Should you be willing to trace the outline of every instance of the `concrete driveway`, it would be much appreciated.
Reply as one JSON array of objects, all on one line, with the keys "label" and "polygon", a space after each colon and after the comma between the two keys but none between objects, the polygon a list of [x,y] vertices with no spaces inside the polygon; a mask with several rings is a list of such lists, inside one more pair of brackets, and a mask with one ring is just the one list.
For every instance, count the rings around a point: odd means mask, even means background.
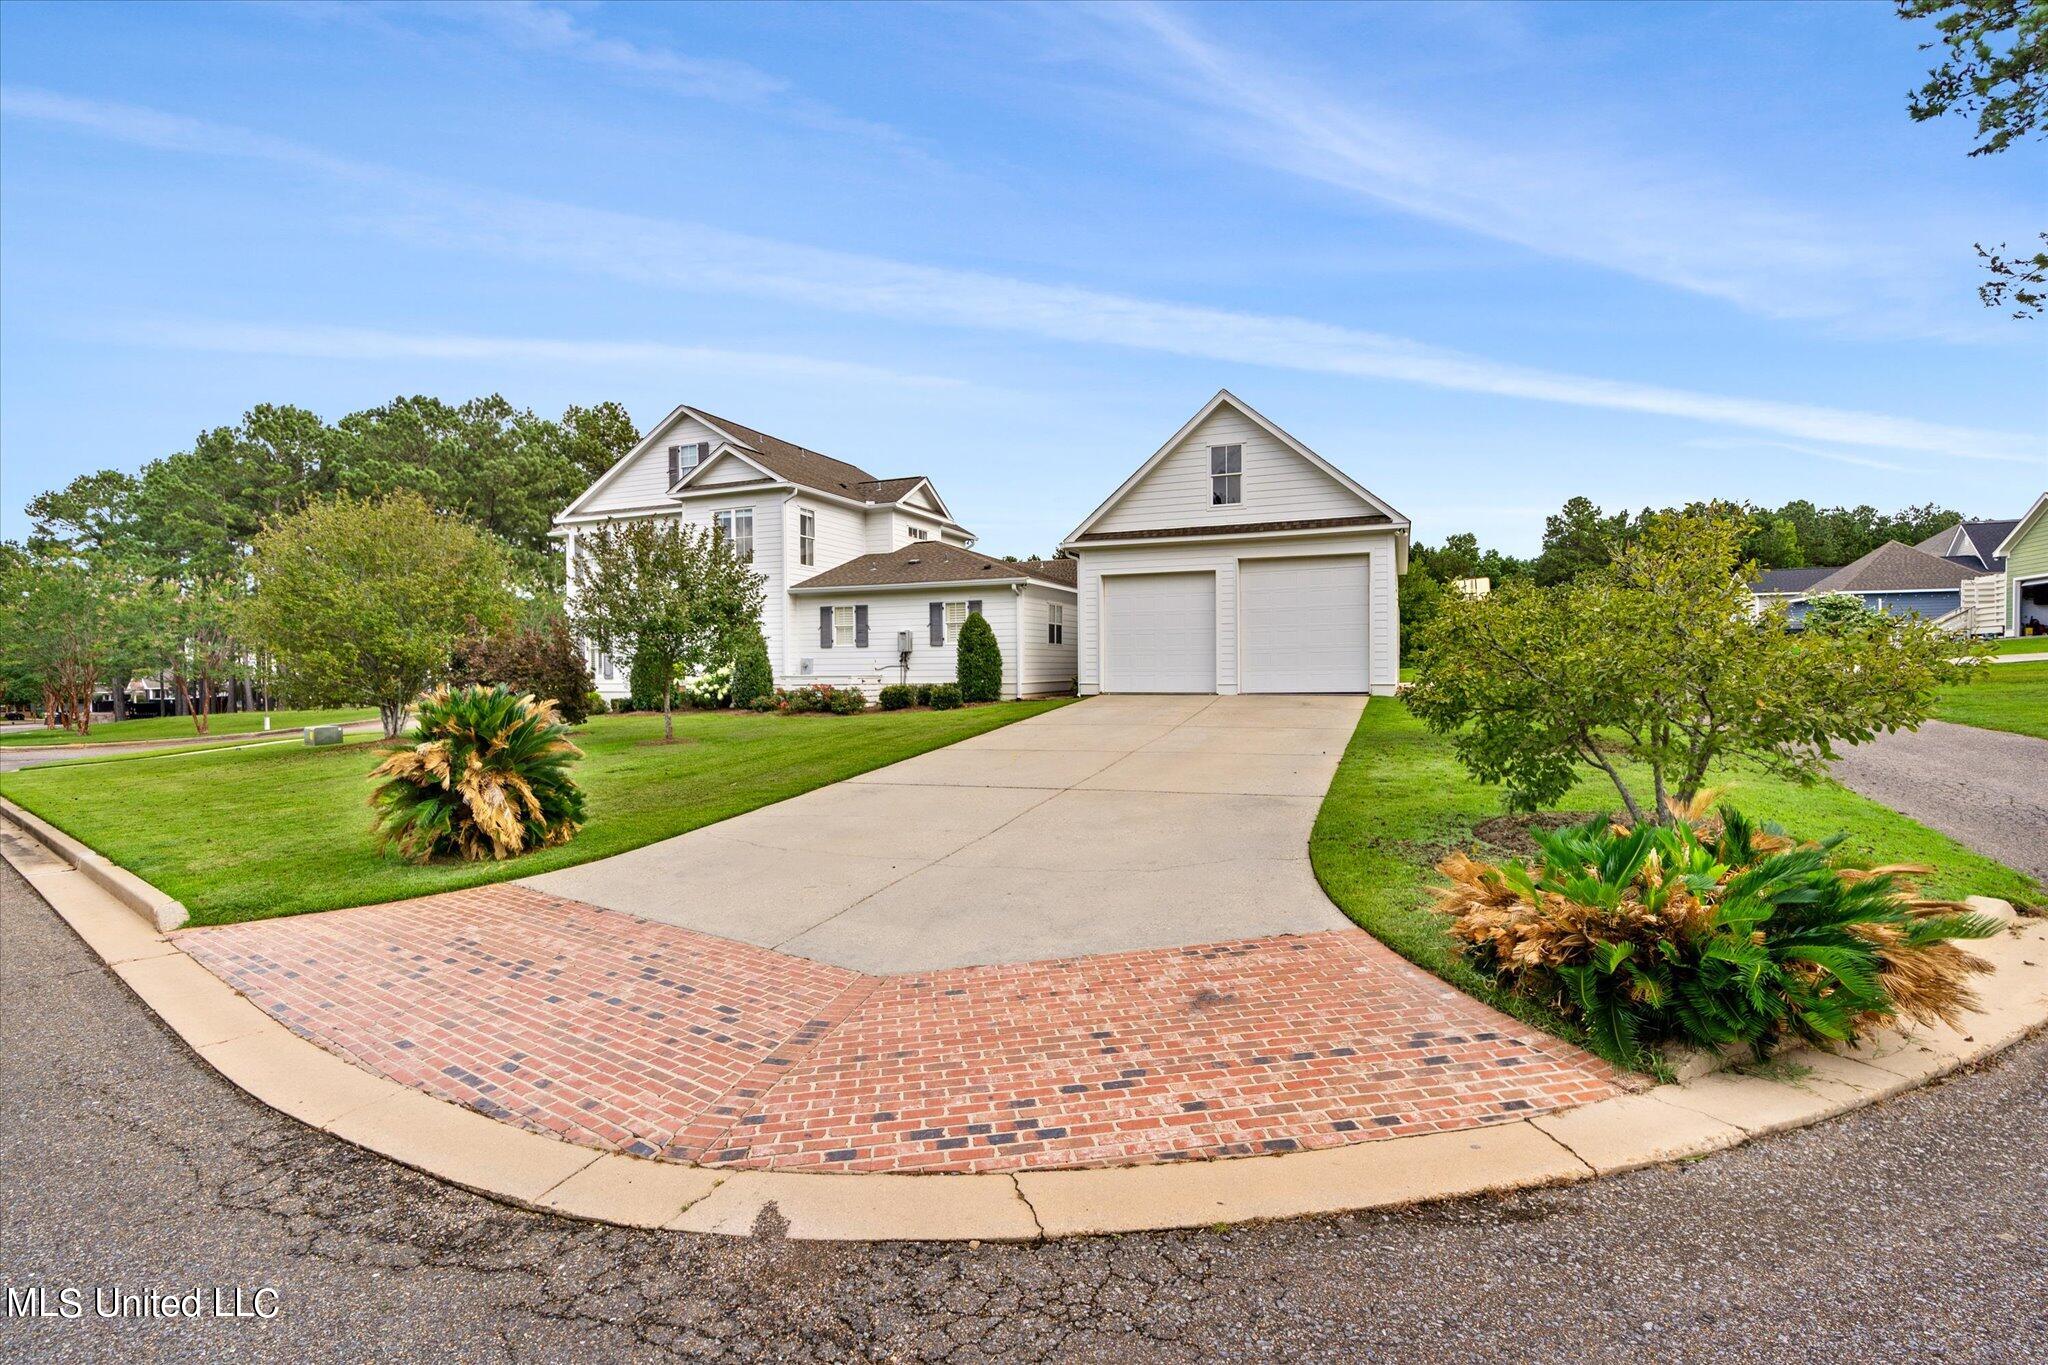
[{"label": "concrete driveway", "polygon": [[1364,705],[1363,697],[1118,696],[1094,698],[634,852],[526,880],[537,890],[850,968],[883,974],[1165,947],[1348,927],[1311,875],[1306,844],[1317,810]]}]

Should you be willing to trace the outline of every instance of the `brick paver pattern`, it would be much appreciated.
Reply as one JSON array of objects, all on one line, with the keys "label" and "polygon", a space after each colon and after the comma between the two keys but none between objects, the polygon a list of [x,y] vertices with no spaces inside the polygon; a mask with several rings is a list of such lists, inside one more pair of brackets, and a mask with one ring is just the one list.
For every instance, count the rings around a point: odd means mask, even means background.
[{"label": "brick paver pattern", "polygon": [[1307,1149],[1505,1121],[1618,1094],[1614,1074],[1602,1061],[1458,993],[1361,932],[1331,932],[880,978],[503,884],[395,904],[181,932],[177,944],[294,1031],[361,1066],[505,1121],[595,1147],[732,1168],[886,1171],[983,1171],[1121,1164]]}]

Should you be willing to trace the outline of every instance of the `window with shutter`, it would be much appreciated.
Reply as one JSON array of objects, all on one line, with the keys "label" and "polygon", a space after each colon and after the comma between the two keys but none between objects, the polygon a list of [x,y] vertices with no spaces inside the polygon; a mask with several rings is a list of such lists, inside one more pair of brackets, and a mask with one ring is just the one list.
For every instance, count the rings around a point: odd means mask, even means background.
[{"label": "window with shutter", "polygon": [[855,608],[851,606],[837,606],[832,609],[833,640],[835,645],[851,645],[855,643]]},{"label": "window with shutter", "polygon": [[945,636],[948,641],[957,640],[958,632],[968,615],[967,603],[963,600],[945,602],[944,607],[944,622]]}]

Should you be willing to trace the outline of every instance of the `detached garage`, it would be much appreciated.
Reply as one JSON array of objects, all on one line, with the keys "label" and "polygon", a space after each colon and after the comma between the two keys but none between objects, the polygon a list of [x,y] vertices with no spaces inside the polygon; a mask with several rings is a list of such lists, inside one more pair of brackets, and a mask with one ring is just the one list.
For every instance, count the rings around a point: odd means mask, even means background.
[{"label": "detached garage", "polygon": [[1410,525],[1404,516],[1226,391],[1220,392],[1072,533],[1062,547],[1078,560],[1079,689],[1084,695],[1102,692],[1214,692],[1391,693],[1398,680],[1399,643],[1396,581],[1406,569]]}]

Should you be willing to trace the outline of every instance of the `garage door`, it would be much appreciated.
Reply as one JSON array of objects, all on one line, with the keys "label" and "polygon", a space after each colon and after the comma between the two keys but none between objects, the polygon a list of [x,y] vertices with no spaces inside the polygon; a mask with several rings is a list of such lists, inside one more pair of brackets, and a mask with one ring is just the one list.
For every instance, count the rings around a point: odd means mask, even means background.
[{"label": "garage door", "polygon": [[1248,692],[1362,692],[1368,689],[1368,560],[1362,557],[1248,560],[1240,564],[1240,690]]},{"label": "garage door", "polygon": [[1105,605],[1103,628],[1104,690],[1116,692],[1213,692],[1215,688],[1216,636],[1215,576],[1211,572],[1104,577]]}]

